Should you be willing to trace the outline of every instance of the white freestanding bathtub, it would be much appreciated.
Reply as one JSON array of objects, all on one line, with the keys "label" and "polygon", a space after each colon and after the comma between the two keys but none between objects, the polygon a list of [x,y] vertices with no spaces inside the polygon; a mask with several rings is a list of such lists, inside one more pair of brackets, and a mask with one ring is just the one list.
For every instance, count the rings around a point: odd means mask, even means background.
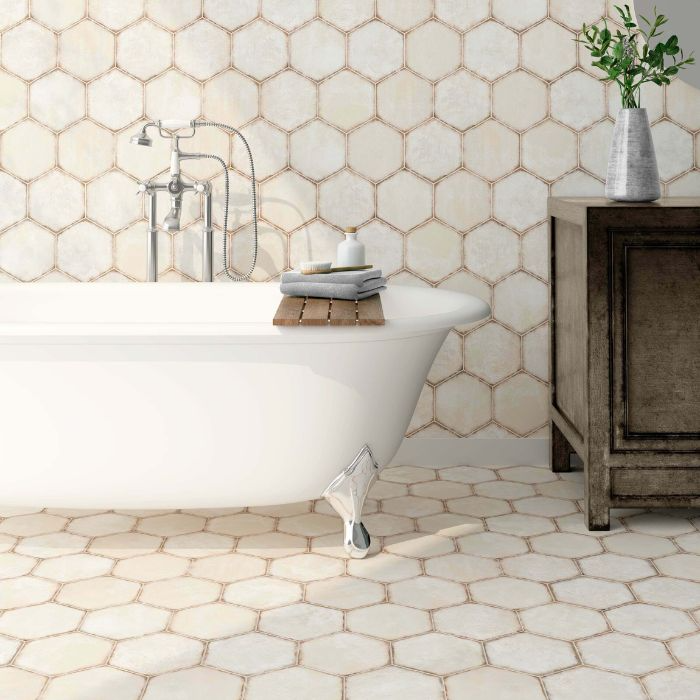
[{"label": "white freestanding bathtub", "polygon": [[336,492],[354,471],[346,496],[359,509],[375,470],[391,460],[400,444],[433,360],[451,326],[477,321],[489,313],[488,305],[477,298],[441,290],[393,286],[381,295],[387,323],[379,327],[275,327],[270,323],[280,299],[277,284],[6,284],[0,286],[0,442],[2,470],[0,501],[4,504],[112,508],[242,506],[291,502],[332,495],[328,485],[336,479]]}]

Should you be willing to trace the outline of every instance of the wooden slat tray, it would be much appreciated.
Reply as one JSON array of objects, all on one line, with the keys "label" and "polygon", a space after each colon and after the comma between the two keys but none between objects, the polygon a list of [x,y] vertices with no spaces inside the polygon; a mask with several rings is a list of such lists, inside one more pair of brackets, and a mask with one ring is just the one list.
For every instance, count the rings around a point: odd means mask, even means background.
[{"label": "wooden slat tray", "polygon": [[303,297],[291,297],[285,296],[280,303],[273,320],[273,325],[280,326],[325,326],[384,325],[385,322],[380,295],[376,295],[357,301]]}]

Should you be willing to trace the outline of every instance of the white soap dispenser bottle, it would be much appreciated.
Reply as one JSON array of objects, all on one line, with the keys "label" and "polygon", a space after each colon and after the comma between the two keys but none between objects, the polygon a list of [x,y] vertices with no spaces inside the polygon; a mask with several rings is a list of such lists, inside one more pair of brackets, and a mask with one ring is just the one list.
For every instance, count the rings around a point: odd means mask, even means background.
[{"label": "white soap dispenser bottle", "polygon": [[343,230],[346,237],[344,241],[339,244],[337,250],[337,261],[336,265],[339,267],[353,267],[365,265],[365,248],[364,244],[357,240],[357,227],[348,227]]}]

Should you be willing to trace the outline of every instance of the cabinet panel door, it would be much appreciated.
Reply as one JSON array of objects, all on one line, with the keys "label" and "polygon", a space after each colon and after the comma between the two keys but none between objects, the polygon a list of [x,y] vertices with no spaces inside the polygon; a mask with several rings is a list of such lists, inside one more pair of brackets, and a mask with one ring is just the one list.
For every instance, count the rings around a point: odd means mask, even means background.
[{"label": "cabinet panel door", "polygon": [[700,449],[700,232],[694,231],[611,231],[612,281],[611,307],[613,335],[612,407],[613,411],[613,451],[630,450],[690,451]]}]

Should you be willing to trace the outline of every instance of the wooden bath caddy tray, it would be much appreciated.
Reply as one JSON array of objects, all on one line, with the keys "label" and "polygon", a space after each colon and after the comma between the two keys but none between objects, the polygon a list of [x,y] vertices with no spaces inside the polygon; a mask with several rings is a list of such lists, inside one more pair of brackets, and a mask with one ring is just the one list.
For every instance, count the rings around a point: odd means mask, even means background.
[{"label": "wooden bath caddy tray", "polygon": [[380,295],[376,295],[357,301],[303,297],[293,297],[285,296],[280,303],[273,320],[273,325],[280,326],[325,326],[384,325],[385,322]]}]

